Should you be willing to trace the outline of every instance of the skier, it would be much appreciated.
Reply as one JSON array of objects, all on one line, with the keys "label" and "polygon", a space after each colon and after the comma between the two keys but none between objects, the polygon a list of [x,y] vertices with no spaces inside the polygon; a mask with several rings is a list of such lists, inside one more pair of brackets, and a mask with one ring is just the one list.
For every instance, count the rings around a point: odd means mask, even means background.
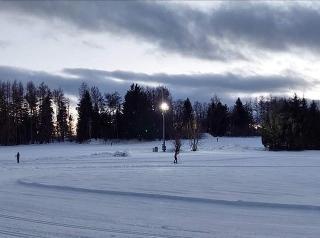
[{"label": "skier", "polygon": [[19,151],[16,156],[17,160],[17,163],[19,163],[20,155]]}]

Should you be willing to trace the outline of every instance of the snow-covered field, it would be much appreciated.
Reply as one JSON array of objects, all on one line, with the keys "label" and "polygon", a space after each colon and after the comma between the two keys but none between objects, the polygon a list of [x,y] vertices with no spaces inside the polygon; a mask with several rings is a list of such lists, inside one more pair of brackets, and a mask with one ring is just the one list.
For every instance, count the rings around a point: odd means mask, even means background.
[{"label": "snow-covered field", "polygon": [[[264,150],[259,138],[220,138],[219,142],[208,136],[200,141],[200,149],[197,153],[188,151],[188,142],[185,143],[177,165],[173,164],[173,152],[152,153],[152,147],[157,146],[161,147],[161,142],[124,142],[113,144],[94,143],[81,145],[69,143],[59,144],[0,147],[0,237],[320,237],[320,151],[288,152],[269,152]],[[14,156],[19,151],[21,155],[21,163],[17,165]],[[172,145],[168,142],[169,151]],[[124,152],[127,156],[119,156]]]}]

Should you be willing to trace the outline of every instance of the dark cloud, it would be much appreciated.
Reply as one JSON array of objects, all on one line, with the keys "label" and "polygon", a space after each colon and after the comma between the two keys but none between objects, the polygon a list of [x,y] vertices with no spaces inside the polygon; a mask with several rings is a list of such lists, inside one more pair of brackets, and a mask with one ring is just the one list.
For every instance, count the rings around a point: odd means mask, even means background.
[{"label": "dark cloud", "polygon": [[[264,3],[250,4],[232,4],[225,4],[216,11],[208,16],[209,22],[207,31],[221,39],[227,39],[239,44],[253,45],[256,47],[279,51],[284,51],[288,50],[292,47],[300,47],[320,50],[320,13],[319,9],[313,8],[297,3],[286,6],[278,4],[269,5]],[[314,6],[320,6],[314,3]]]},{"label": "dark cloud", "polygon": [[150,75],[141,73],[136,73],[124,71],[109,71],[86,69],[80,68],[64,69],[62,76],[39,71],[33,71],[3,66],[0,66],[0,80],[18,80],[24,82],[32,80],[37,84],[44,82],[52,88],[62,87],[67,94],[77,95],[79,86],[83,82],[87,82],[89,86],[97,85],[102,92],[111,92],[115,90],[119,91],[123,96],[131,83],[136,82],[146,85],[150,84],[157,85],[166,85],[171,91],[175,99],[188,97],[193,100],[208,101],[214,94],[218,94],[221,98],[229,102],[235,98],[231,94],[238,93],[243,93],[249,95],[253,93],[270,93],[274,92],[281,93],[286,93],[290,90],[299,90],[309,88],[315,85],[315,83],[296,78],[280,76],[239,76],[232,74],[199,74],[183,75],[155,74]]},{"label": "dark cloud", "polygon": [[89,1],[5,1],[0,3],[0,11],[36,16],[50,21],[61,20],[75,26],[80,29],[95,32],[111,32],[126,35],[130,35],[154,44],[164,50],[198,58],[211,59],[245,58],[250,56],[241,51],[241,47],[256,47],[268,50],[286,51],[293,47],[299,47],[320,50],[320,14],[319,10],[297,3],[284,7],[284,4],[246,3],[228,2],[207,12],[197,10],[180,5],[140,1]]},{"label": "dark cloud", "polygon": [[101,90],[107,92],[116,90],[122,93],[129,87],[130,83],[128,82],[124,84],[116,84],[114,81],[103,78],[96,74],[92,73],[82,77],[70,74],[61,76],[62,75],[52,74],[41,71],[35,71],[18,68],[14,67],[0,66],[0,80],[5,81],[12,81],[16,80],[25,83],[32,80],[35,84],[39,84],[42,82],[46,83],[52,89],[61,87],[68,94],[78,96],[78,90],[82,82],[86,82],[87,84],[92,86],[95,85],[99,86]]},{"label": "dark cloud", "polygon": [[79,68],[74,69],[65,69],[64,72],[80,78],[87,78],[94,77],[100,80],[111,78],[132,82],[139,82],[157,84],[161,85],[162,84],[168,85],[174,88],[184,87],[189,88],[196,88],[202,90],[208,90],[212,92],[243,93],[258,93],[278,91],[279,92],[287,91],[290,87],[291,90],[311,87],[314,84],[300,78],[280,76],[270,75],[272,76],[244,76],[232,74],[192,74],[188,75],[184,74],[177,74],[173,75],[165,74],[152,74],[152,75],[141,73],[137,73],[125,71],[109,71],[85,69]]},{"label": "dark cloud", "polygon": [[156,3],[144,1],[26,1],[1,1],[0,6],[0,11],[35,16],[49,21],[60,20],[73,25],[80,29],[95,32],[111,32],[124,35],[129,35],[156,45],[166,51],[203,59],[217,59],[224,60],[232,58],[246,58],[251,56],[241,51],[242,47],[254,47],[267,50],[287,51],[292,47],[300,47],[313,50],[320,50],[320,13],[317,9],[298,3],[286,6],[282,3],[276,4],[232,2],[222,4],[206,13],[202,11],[180,5],[160,2]]},{"label": "dark cloud", "polygon": [[209,39],[202,34],[193,34],[197,32],[189,31],[194,17],[199,13],[191,11],[191,9],[184,9],[179,13],[174,9],[169,8],[161,4],[142,1],[79,1],[75,2],[69,1],[13,1],[11,2],[1,2],[0,11],[11,12],[18,14],[24,14],[39,17],[48,21],[61,20],[75,26],[79,29],[94,32],[111,32],[124,35],[130,35],[139,39],[154,43],[157,46],[168,51],[201,58],[221,58],[232,57],[239,54],[230,52],[227,54],[226,50],[222,48],[217,44],[209,41]]}]

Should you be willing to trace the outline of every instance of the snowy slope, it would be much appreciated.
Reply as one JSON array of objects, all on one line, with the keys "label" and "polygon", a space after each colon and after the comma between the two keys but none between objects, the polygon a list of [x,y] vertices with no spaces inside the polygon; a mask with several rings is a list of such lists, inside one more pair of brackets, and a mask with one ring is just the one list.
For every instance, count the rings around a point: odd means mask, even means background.
[{"label": "snowy slope", "polygon": [[[198,153],[189,151],[189,141],[184,141],[178,165],[173,164],[173,153],[152,153],[152,147],[157,146],[161,147],[161,141],[149,142],[130,141],[110,144],[97,142],[81,145],[70,143],[43,145],[0,147],[0,237],[319,237],[320,233],[320,155],[319,151],[287,152],[269,152],[264,150],[260,138],[219,138],[218,142],[212,136],[206,136],[200,141]],[[21,164],[16,165],[14,155],[18,150],[21,155]],[[120,153],[125,151],[126,157],[117,157]],[[169,152],[172,144],[168,142]]]}]

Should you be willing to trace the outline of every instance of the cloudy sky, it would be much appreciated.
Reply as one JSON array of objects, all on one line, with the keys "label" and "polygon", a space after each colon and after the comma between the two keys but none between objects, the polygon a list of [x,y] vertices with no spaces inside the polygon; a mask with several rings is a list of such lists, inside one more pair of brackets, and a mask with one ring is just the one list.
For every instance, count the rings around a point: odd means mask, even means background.
[{"label": "cloudy sky", "polygon": [[105,92],[119,90],[123,95],[133,81],[150,86],[166,85],[171,91],[175,99],[189,97],[193,100],[208,101],[215,94],[227,102],[231,102],[236,96],[249,97],[264,95],[291,95],[295,92],[311,99],[320,99],[320,5],[316,2],[283,2],[277,1],[269,2],[229,1],[231,2],[152,1],[12,1],[0,1],[0,79],[25,81],[45,82],[51,87],[62,87],[68,95],[76,97],[79,85],[84,81],[91,85],[95,85]]}]

